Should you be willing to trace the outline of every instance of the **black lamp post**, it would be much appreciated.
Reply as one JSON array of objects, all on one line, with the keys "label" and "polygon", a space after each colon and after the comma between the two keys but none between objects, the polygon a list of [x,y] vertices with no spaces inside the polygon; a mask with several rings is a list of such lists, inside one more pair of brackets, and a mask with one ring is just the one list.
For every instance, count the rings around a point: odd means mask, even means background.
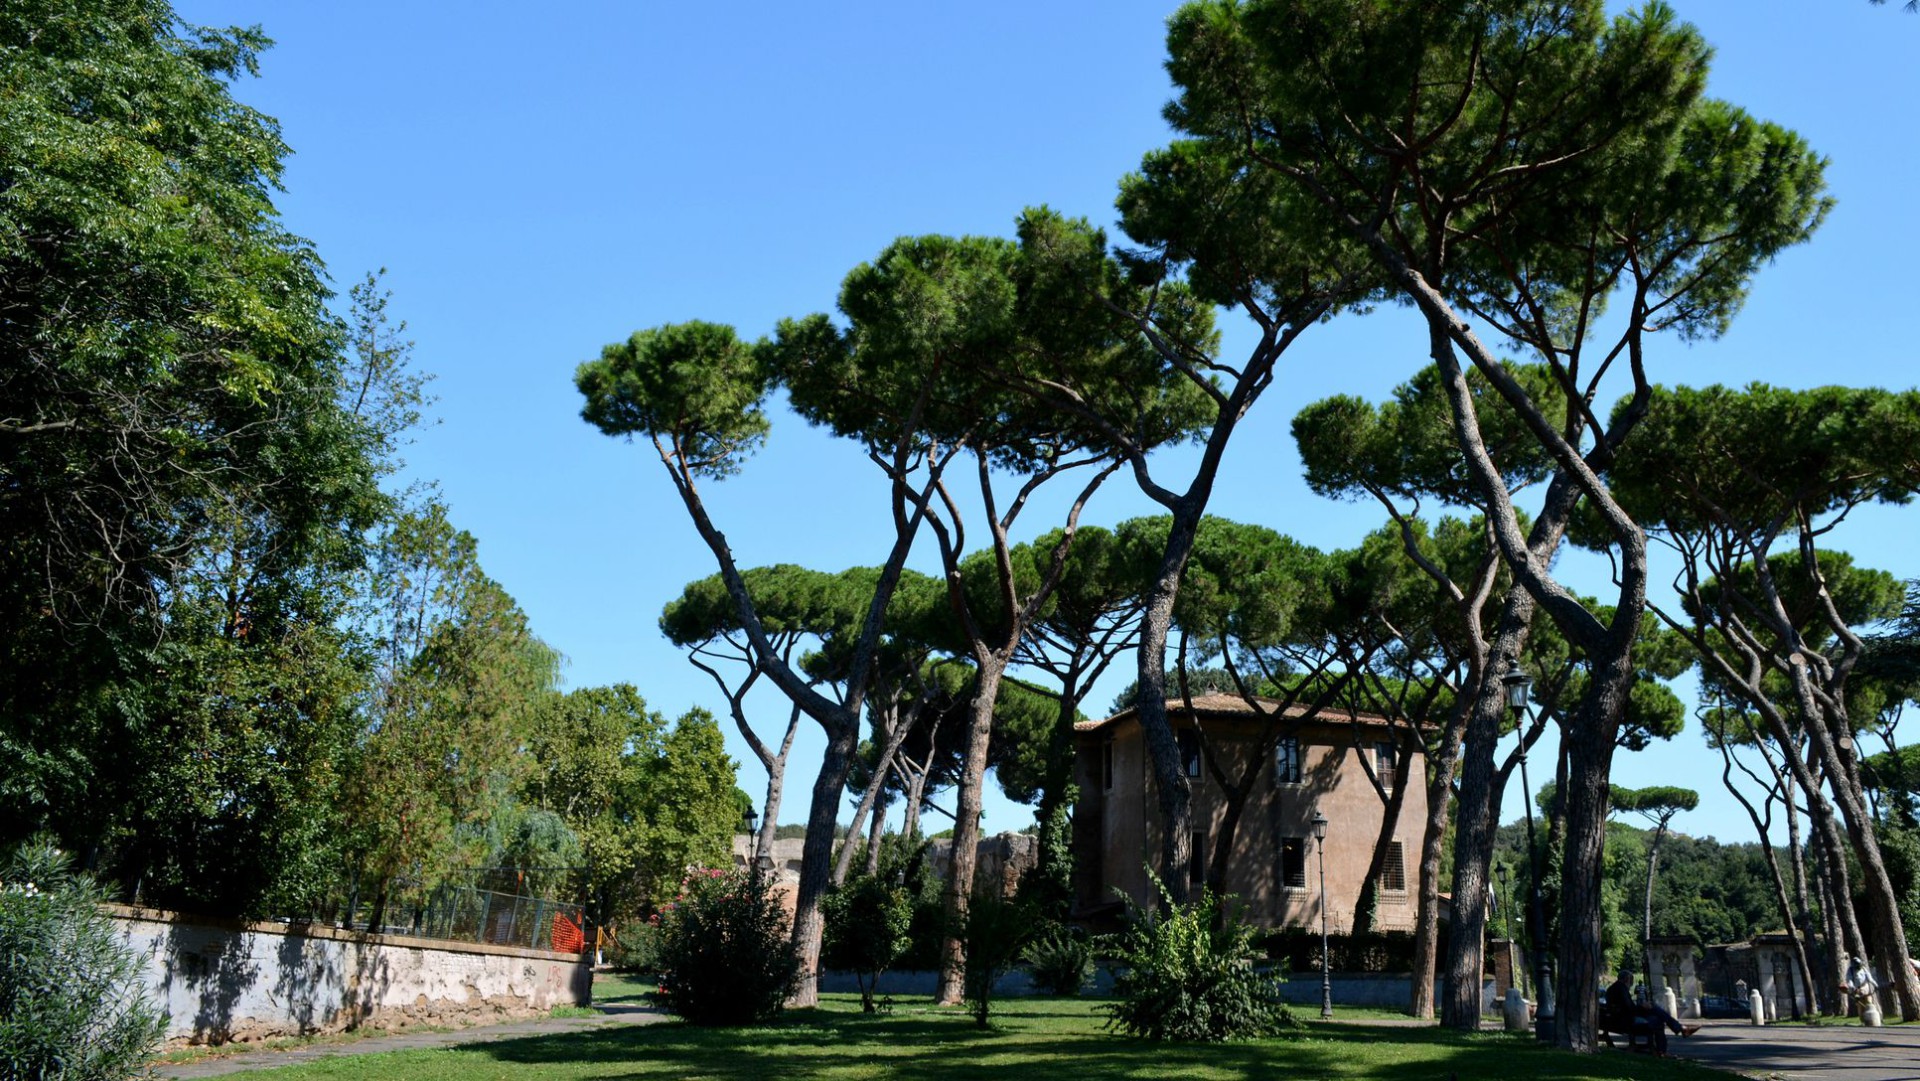
[{"label": "black lamp post", "polygon": [[756,828],[758,815],[750,803],[744,811],[742,822],[742,829],[747,838],[746,855],[749,860],[757,853],[758,845]]},{"label": "black lamp post", "polygon": [[1323,943],[1322,966],[1322,997],[1321,1016],[1323,1020],[1333,1017],[1330,984],[1330,954],[1325,876],[1324,853],[1328,821],[1316,808],[1310,822],[1313,836],[1317,843],[1319,854],[1320,909]]},{"label": "black lamp post", "polygon": [[1495,864],[1495,874],[1497,882],[1498,898],[1504,925],[1503,935],[1510,968],[1510,978],[1522,983],[1524,992],[1524,971],[1516,971],[1512,969],[1511,963],[1513,956],[1512,947],[1510,869],[1506,863]]},{"label": "black lamp post", "polygon": [[1547,951],[1540,895],[1540,873],[1532,804],[1532,792],[1528,778],[1525,736],[1522,724],[1529,716],[1531,678],[1515,659],[1502,679],[1507,706],[1516,716],[1516,731],[1520,738],[1519,757],[1523,788],[1523,806],[1526,817],[1530,874],[1530,908],[1528,921],[1530,925],[1536,990],[1539,1003],[1536,1015],[1538,1037],[1547,1040],[1554,1039],[1555,991],[1553,960]]}]

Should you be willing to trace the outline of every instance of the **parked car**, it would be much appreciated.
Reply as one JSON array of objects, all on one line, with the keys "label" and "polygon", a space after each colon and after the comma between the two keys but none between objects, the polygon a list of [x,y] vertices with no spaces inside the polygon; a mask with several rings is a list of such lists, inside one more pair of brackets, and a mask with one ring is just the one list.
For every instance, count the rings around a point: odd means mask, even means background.
[{"label": "parked car", "polygon": [[1737,1002],[1729,997],[1714,995],[1706,995],[1701,998],[1701,1016],[1705,1018],[1726,1018],[1743,1019],[1749,1016],[1749,1004]]}]

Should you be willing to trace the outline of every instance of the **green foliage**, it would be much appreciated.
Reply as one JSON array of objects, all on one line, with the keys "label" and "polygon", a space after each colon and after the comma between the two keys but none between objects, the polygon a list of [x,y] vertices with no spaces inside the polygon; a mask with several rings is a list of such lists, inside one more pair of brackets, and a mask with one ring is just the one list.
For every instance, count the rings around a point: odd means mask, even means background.
[{"label": "green foliage", "polygon": [[697,1025],[743,1025],[769,1020],[781,1010],[799,975],[799,955],[789,936],[788,921],[770,877],[753,872],[702,869],[690,871],[681,894],[660,916],[661,938],[658,956],[663,1007]]},{"label": "green foliage", "polygon": [[1019,961],[1033,932],[1034,922],[1032,914],[1025,906],[990,889],[976,892],[967,907],[964,930],[961,936],[965,949],[964,993],[971,1013],[979,1027],[985,1028],[989,1023],[995,983]]},{"label": "green foliage", "polygon": [[1130,1035],[1154,1040],[1219,1041],[1267,1036],[1295,1023],[1277,991],[1281,976],[1257,967],[1261,954],[1254,944],[1256,930],[1225,908],[1222,900],[1207,889],[1186,905],[1173,905],[1161,886],[1166,915],[1135,909],[1129,926],[1120,937],[1117,959],[1120,969],[1113,988],[1118,1001],[1109,1006],[1113,1025]]},{"label": "green foliage", "polygon": [[274,120],[236,101],[233,89],[269,43],[258,30],[186,27],[163,0],[25,0],[0,8],[0,265],[7,296],[0,345],[0,640],[0,844],[45,827],[71,849],[93,851],[123,892],[139,882],[147,900],[213,913],[262,914],[310,905],[335,873],[334,814],[367,657],[345,602],[364,556],[364,536],[391,502],[377,487],[425,399],[376,288],[356,289],[353,335],[328,310],[323,268],[307,242],[286,232],[271,201],[287,150]]},{"label": "green foliage", "polygon": [[17,846],[0,872],[0,1076],[8,1078],[56,1078],[74,1081],[115,1081],[140,1075],[165,1034],[165,1015],[146,1001],[141,961],[119,942],[113,923],[99,908],[101,896],[89,879],[70,870],[67,859],[45,837]]},{"label": "green foliage", "polygon": [[498,814],[528,760],[521,752],[557,680],[558,654],[532,634],[525,615],[509,595],[480,569],[475,538],[451,525],[444,506],[430,502],[421,513],[398,516],[379,539],[371,592],[379,652],[368,708],[367,727],[345,772],[342,813],[353,864],[374,903],[370,922],[379,922],[390,889],[403,873],[420,882],[444,869],[480,863],[478,827]]},{"label": "green foliage", "polygon": [[1039,935],[1028,945],[1024,954],[1033,984],[1046,994],[1058,996],[1074,996],[1080,994],[1092,978],[1094,961],[1094,941],[1078,928],[1057,925],[1052,929]]},{"label": "green foliage", "polygon": [[826,895],[821,902],[825,923],[822,956],[823,963],[832,968],[854,972],[859,984],[864,1012],[875,1012],[874,994],[878,979],[909,947],[913,909],[912,898],[904,887],[879,876],[861,875]]},{"label": "green foliage", "polygon": [[659,917],[655,915],[645,920],[633,920],[618,925],[610,961],[617,971],[630,974],[649,974],[658,972],[660,967],[662,936]]},{"label": "green foliage", "polygon": [[524,800],[558,814],[581,842],[580,862],[589,870],[590,913],[597,921],[621,925],[671,898],[685,867],[722,863],[741,818],[740,795],[734,785],[736,765],[725,753],[723,736],[712,716],[697,708],[670,725],[662,715],[651,711],[632,684],[606,687],[589,687],[551,696],[537,716],[525,746],[531,761],[522,790]]},{"label": "green foliage", "polygon": [[644,436],[658,441],[680,459],[691,475],[719,478],[735,473],[766,436],[768,425],[761,407],[770,385],[768,373],[753,348],[738,339],[731,327],[696,321],[635,332],[627,341],[606,346],[599,360],[580,365],[575,384],[585,399],[581,417],[608,435]]}]

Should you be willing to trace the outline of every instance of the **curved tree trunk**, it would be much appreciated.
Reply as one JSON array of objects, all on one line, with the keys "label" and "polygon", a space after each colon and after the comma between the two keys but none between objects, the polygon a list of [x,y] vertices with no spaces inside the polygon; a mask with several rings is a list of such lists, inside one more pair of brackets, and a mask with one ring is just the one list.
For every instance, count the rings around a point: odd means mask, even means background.
[{"label": "curved tree trunk", "polygon": [[813,791],[803,851],[801,875],[796,894],[792,939],[799,951],[801,960],[800,979],[788,1004],[797,1007],[814,1006],[818,1001],[819,965],[824,924],[820,903],[831,878],[834,837],[840,798],[857,744],[858,729],[849,725],[828,732],[829,739]]}]

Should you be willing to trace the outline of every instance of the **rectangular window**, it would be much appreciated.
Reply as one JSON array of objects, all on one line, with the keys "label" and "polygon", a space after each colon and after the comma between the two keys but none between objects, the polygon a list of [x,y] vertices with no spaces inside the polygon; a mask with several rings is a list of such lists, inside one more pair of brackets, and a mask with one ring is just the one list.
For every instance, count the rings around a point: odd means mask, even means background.
[{"label": "rectangular window", "polygon": [[1276,746],[1275,755],[1275,779],[1277,784],[1301,784],[1301,753],[1298,738],[1289,736],[1282,738]]},{"label": "rectangular window", "polygon": [[1393,841],[1389,846],[1384,858],[1378,882],[1378,888],[1383,893],[1405,893],[1407,888],[1403,856],[1403,842]]},{"label": "rectangular window", "polygon": [[1109,739],[1102,746],[1101,774],[1103,790],[1112,790],[1114,781],[1114,757],[1115,753],[1113,740]]},{"label": "rectangular window", "polygon": [[1204,883],[1207,863],[1207,835],[1205,831],[1195,830],[1191,834],[1192,856],[1190,863],[1190,882],[1197,886]]},{"label": "rectangular window", "polygon": [[1280,884],[1284,889],[1306,889],[1306,838],[1282,838],[1279,864]]},{"label": "rectangular window", "polygon": [[1185,775],[1190,778],[1198,778],[1201,774],[1201,746],[1198,733],[1190,729],[1183,729],[1177,733],[1178,745]]},{"label": "rectangular window", "polygon": [[1397,774],[1395,749],[1392,743],[1380,742],[1375,747],[1375,763],[1376,773],[1383,789],[1390,792],[1395,789],[1397,782]]}]

